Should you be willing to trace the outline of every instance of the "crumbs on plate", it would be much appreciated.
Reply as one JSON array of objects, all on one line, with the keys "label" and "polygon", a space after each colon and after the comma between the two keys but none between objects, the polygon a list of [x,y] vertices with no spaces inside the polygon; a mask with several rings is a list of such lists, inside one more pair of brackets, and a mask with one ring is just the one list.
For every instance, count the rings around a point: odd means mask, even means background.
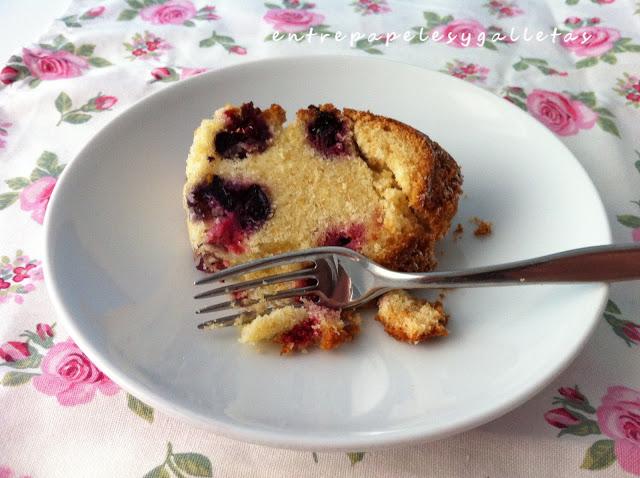
[{"label": "crumbs on plate", "polygon": [[461,223],[458,223],[454,231],[453,232],[453,240],[456,241],[461,238],[464,232],[464,229]]},{"label": "crumbs on plate", "polygon": [[492,233],[493,224],[491,222],[483,220],[477,217],[473,217],[470,221],[472,223],[477,227],[474,231],[474,236],[481,238],[491,235]]}]

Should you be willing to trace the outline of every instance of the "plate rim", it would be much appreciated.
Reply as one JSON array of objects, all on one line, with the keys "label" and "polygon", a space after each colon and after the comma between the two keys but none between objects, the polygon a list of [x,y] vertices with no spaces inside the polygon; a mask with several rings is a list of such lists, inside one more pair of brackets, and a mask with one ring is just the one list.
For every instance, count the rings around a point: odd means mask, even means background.
[{"label": "plate rim", "polygon": [[[266,58],[225,66],[165,87],[138,100],[113,117],[109,122],[96,132],[67,164],[59,178],[49,202],[44,224],[45,241],[43,263],[46,288],[58,319],[70,336],[94,364],[127,393],[131,394],[167,415],[197,427],[231,439],[266,446],[299,450],[316,451],[375,450],[443,439],[472,429],[503,416],[526,402],[547,386],[572,363],[591,337],[598,323],[598,318],[604,310],[609,293],[609,284],[597,282],[598,288],[592,292],[598,297],[599,305],[571,351],[564,356],[553,370],[546,374],[545,378],[522,389],[499,406],[464,420],[451,421],[445,426],[428,430],[414,428],[394,430],[380,434],[343,437],[293,433],[282,430],[257,429],[241,423],[229,424],[210,417],[205,417],[173,402],[149,390],[115,367],[92,346],[90,338],[83,335],[75,324],[76,321],[63,300],[63,285],[58,283],[52,263],[53,249],[53,218],[67,177],[79,161],[98,139],[123,117],[167,95],[171,95],[198,82],[210,82],[211,78],[235,70],[251,69],[268,63],[283,66],[307,61],[332,63],[345,61],[384,65],[392,64],[422,74],[441,76],[477,94],[496,102],[500,100],[493,92],[437,71],[396,59],[365,57],[353,54],[323,54],[319,55],[301,55]],[[612,231],[607,212],[599,192],[584,166],[564,143],[543,125],[511,103],[509,106],[535,128],[570,155],[584,175],[587,184],[592,189],[599,208],[598,214],[604,219],[606,244],[612,244]]]}]

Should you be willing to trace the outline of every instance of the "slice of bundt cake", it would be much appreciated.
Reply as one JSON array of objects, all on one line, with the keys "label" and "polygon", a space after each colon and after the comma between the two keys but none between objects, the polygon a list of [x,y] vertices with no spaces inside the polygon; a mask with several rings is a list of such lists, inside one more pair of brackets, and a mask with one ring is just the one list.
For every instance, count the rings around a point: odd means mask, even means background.
[{"label": "slice of bundt cake", "polygon": [[[187,179],[184,189],[184,206],[187,211],[189,235],[198,268],[213,271],[257,258],[294,250],[327,245],[337,245],[354,249],[386,267],[401,271],[427,271],[435,266],[434,245],[445,234],[456,211],[462,180],[458,165],[440,146],[418,131],[400,122],[370,113],[348,109],[340,110],[329,104],[308,107],[297,112],[295,121],[285,127],[285,111],[276,104],[264,111],[248,102],[239,107],[226,106],[216,111],[213,118],[204,120],[196,131],[187,162]],[[306,345],[338,344],[351,339],[358,329],[355,314],[313,310],[303,306],[303,311],[291,309],[261,315],[242,331],[242,342],[253,342],[267,338],[282,343],[284,352],[301,349],[304,340],[286,342],[288,337],[314,336]],[[339,331],[335,340],[321,340],[328,330]],[[265,326],[270,320],[280,325]]]}]

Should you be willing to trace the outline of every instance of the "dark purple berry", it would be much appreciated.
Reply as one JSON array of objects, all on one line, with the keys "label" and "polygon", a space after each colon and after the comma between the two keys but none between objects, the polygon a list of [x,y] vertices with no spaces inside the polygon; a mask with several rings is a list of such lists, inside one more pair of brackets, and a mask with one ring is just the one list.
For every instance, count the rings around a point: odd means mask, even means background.
[{"label": "dark purple berry", "polygon": [[332,229],[326,232],[320,243],[321,246],[333,246],[346,247],[355,250],[360,250],[363,244],[364,238],[364,226],[361,224],[353,224],[348,227]]},{"label": "dark purple berry", "polygon": [[239,221],[244,228],[254,227],[258,226],[268,219],[271,213],[270,201],[262,188],[255,184],[249,187],[243,195],[242,202],[242,210],[237,211]]},{"label": "dark purple berry", "polygon": [[265,190],[259,184],[245,184],[226,181],[216,174],[209,183],[202,183],[194,188],[188,197],[187,202],[195,218],[203,220],[232,214],[243,230],[254,230],[260,227],[270,216],[272,212],[271,203]]},{"label": "dark purple berry", "polygon": [[214,145],[217,153],[226,159],[242,159],[246,158],[248,154],[264,152],[267,149],[268,143],[272,136],[270,129],[262,115],[261,109],[255,107],[251,102],[243,104],[239,109],[231,109],[225,112],[227,119],[227,123],[224,130],[217,133],[214,139]]},{"label": "dark purple berry", "polygon": [[307,132],[309,140],[314,147],[320,152],[328,156],[346,154],[348,150],[345,140],[347,136],[347,128],[344,122],[335,111],[320,111],[317,107],[311,106],[309,108],[315,112],[315,118],[308,123],[307,128]]},{"label": "dark purple berry", "polygon": [[216,175],[213,178],[208,189],[208,191],[212,198],[216,200],[222,208],[228,211],[232,211],[236,206],[234,194],[232,190],[230,190],[221,177]]}]

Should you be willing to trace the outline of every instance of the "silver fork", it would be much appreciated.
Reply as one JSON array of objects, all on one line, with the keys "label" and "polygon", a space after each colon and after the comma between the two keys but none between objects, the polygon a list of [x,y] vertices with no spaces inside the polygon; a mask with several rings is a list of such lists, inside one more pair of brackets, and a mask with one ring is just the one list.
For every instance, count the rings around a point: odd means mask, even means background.
[{"label": "silver fork", "polygon": [[[262,278],[221,285],[213,289],[197,294],[196,299],[210,298],[227,294],[250,291],[263,286],[303,280],[305,285],[286,289],[264,297],[265,302],[294,297],[314,297],[322,305],[334,308],[351,308],[359,306],[392,289],[427,289],[551,283],[609,282],[640,279],[640,245],[623,244],[581,248],[521,261],[457,271],[417,273],[402,273],[386,269],[353,250],[340,247],[324,247],[287,253],[253,261],[218,272],[195,282],[195,286],[226,280],[240,275],[292,264],[297,266],[298,270],[270,275]],[[221,312],[221,316],[200,324],[199,328],[222,327],[252,320],[256,316],[248,307],[257,303],[240,299],[232,299],[227,301],[199,309],[196,313]]]}]

